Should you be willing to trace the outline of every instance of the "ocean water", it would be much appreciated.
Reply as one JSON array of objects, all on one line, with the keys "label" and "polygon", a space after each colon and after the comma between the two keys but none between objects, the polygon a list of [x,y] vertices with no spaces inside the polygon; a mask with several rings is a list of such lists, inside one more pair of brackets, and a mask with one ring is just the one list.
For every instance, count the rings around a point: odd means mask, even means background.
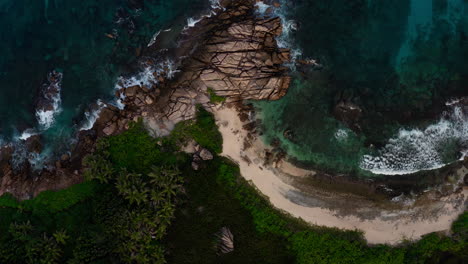
[{"label": "ocean water", "polygon": [[[140,51],[144,50],[156,32],[173,27],[182,29],[187,19],[209,8],[212,3],[207,0],[0,0],[0,137],[2,142],[13,142],[32,134],[40,134],[48,147],[43,156],[48,156],[49,152],[59,152],[66,148],[74,131],[91,125],[97,114],[89,109],[91,104],[113,101],[113,91],[119,77],[139,70],[134,68]],[[39,112],[38,107],[38,99],[42,96],[43,86],[48,84],[48,75],[54,70],[62,74],[59,93],[54,100],[53,110]]]},{"label": "ocean water", "polygon": [[[346,0],[312,1],[299,0],[295,1],[282,1],[282,7],[275,11],[287,23],[286,32],[279,38],[280,44],[293,49],[296,59],[315,60],[321,67],[292,66],[294,81],[287,96],[279,101],[256,103],[263,126],[264,140],[268,143],[279,142],[293,160],[302,165],[316,167],[335,172],[353,173],[367,177],[376,174],[407,174],[422,170],[438,168],[459,159],[468,148],[467,113],[456,107],[445,105],[451,100],[468,95],[468,64],[465,59],[468,55],[468,1],[459,0]],[[332,114],[335,105],[341,101],[352,102],[360,107],[363,112],[359,130],[336,120]]]},{"label": "ocean water", "polygon": [[[306,67],[289,64],[293,80],[290,92],[281,101],[256,103],[263,123],[264,139],[268,144],[278,140],[297,163],[337,172],[354,172],[361,175],[410,173],[420,170],[437,168],[460,158],[467,149],[467,116],[463,110],[454,105],[446,106],[446,102],[468,94],[468,62],[468,2],[464,0],[335,0],[321,1],[299,0],[291,1],[281,0],[282,6],[273,12],[283,19],[284,34],[278,38],[278,46],[292,48],[293,60],[315,61],[320,67]],[[76,131],[91,127],[102,104],[112,102],[119,106],[112,94],[119,83],[154,83],[151,74],[157,67],[136,63],[140,53],[152,45],[162,31],[178,32],[197,23],[203,14],[210,14],[210,8],[218,6],[217,0],[0,0],[0,144],[19,141],[35,134],[41,134],[46,147],[41,154],[27,154],[19,147],[17,157],[28,156],[39,167],[47,158],[65,151]],[[338,121],[331,114],[335,105],[342,100],[352,102],[363,109],[359,131]],[[43,96],[44,87],[50,87],[49,75],[55,71],[62,77],[52,88],[58,93]],[[38,100],[41,96],[53,103],[52,109],[40,109]],[[172,73],[178,72],[169,57],[159,63],[170,68]],[[259,15],[269,7],[259,1]]]}]

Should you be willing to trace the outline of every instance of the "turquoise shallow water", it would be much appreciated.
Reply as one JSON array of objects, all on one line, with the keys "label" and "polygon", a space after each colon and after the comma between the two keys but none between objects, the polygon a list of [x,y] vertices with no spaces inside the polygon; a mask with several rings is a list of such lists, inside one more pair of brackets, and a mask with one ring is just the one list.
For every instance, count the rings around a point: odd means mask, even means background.
[{"label": "turquoise shallow water", "polygon": [[40,94],[42,85],[47,82],[47,74],[55,69],[63,73],[60,97],[61,101],[59,111],[55,116],[55,122],[47,130],[42,132],[47,144],[64,145],[84,116],[84,110],[98,99],[111,100],[118,75],[127,72],[137,59],[136,52],[137,48],[145,47],[155,32],[185,22],[187,18],[209,7],[208,0],[98,0],[0,0],[0,137],[5,141],[11,141],[26,129],[40,129],[35,113],[36,109],[36,101]]},{"label": "turquoise shallow water", "polygon": [[[327,1],[282,1],[283,7],[278,13],[298,27],[296,32],[292,26],[288,45],[303,55],[298,58],[316,60],[323,66],[321,70],[299,67],[288,95],[280,101],[258,103],[264,128],[264,139],[268,144],[278,140],[292,157],[304,165],[318,167],[337,172],[352,172],[368,176],[368,171],[387,174],[408,173],[442,166],[459,158],[468,147],[468,116],[457,106],[446,107],[445,103],[454,98],[468,95],[468,64],[466,60],[468,53],[468,2],[460,0],[395,0],[391,1],[369,0],[331,0]],[[356,129],[336,120],[332,114],[335,105],[341,101],[350,102],[360,107],[363,113],[359,121],[360,129]],[[442,111],[448,112],[442,117]]]}]

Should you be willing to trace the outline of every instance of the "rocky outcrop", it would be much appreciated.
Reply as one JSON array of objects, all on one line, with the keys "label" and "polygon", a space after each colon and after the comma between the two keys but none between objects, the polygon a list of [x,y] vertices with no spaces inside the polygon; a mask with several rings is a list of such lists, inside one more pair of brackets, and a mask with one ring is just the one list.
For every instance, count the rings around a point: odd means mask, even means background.
[{"label": "rocky outcrop", "polygon": [[290,59],[289,49],[277,49],[275,38],[281,34],[281,22],[278,17],[266,20],[252,19],[233,24],[224,30],[214,32],[213,37],[208,41],[204,50],[195,58],[204,64],[200,74],[200,79],[218,95],[225,97],[229,100],[243,100],[247,99],[262,100],[277,100],[284,96],[289,86],[290,79],[286,74],[286,69],[281,66]]},{"label": "rocky outcrop", "polygon": [[213,105],[209,102],[208,89],[217,95],[226,98],[226,102],[230,103],[246,100],[276,100],[285,95],[290,83],[290,78],[287,74],[287,69],[281,65],[290,60],[290,50],[278,48],[275,38],[282,33],[281,19],[277,18],[257,18],[254,13],[254,7],[255,1],[244,0],[228,2],[225,11],[215,16],[202,20],[193,30],[192,35],[198,38],[183,40],[180,46],[198,44],[190,49],[191,54],[182,64],[181,72],[162,96],[158,104],[163,106],[160,113],[152,118],[150,122],[158,133],[163,135],[177,122],[194,118],[196,111],[196,105],[200,104],[208,109]]},{"label": "rocky outcrop", "polygon": [[[10,147],[0,151],[0,195],[8,191],[18,198],[25,199],[35,196],[41,191],[50,189],[54,190],[65,188],[82,180],[82,158],[93,151],[96,140],[101,137],[118,134],[128,129],[130,123],[141,118],[155,136],[163,136],[168,134],[178,122],[195,118],[197,104],[209,109],[213,106],[208,95],[208,90],[226,98],[226,103],[238,103],[246,99],[259,100],[276,100],[285,95],[291,79],[287,76],[287,69],[281,65],[289,60],[289,50],[278,48],[275,39],[281,32],[281,22],[279,18],[257,18],[254,13],[254,0],[240,0],[236,1],[224,0],[222,9],[217,10],[217,14],[205,18],[179,38],[180,45],[166,52],[176,59],[181,72],[169,81],[170,69],[154,72],[154,80],[158,81],[151,87],[136,85],[126,87],[122,83],[116,95],[120,99],[124,109],[109,105],[103,107],[92,129],[78,132],[76,143],[68,154],[62,155],[41,171],[32,171],[27,161],[22,169],[16,170],[11,166],[14,150]],[[41,112],[56,112],[60,101],[60,91],[61,73],[53,72],[48,77],[49,84],[45,88],[37,106]],[[198,169],[207,161],[213,159],[213,154],[205,149],[196,149],[193,165],[194,169]],[[32,137],[28,143],[30,151],[41,152],[39,137]],[[156,59],[149,57],[144,58],[146,64],[157,63]],[[44,126],[48,126],[48,120],[38,120]],[[150,49],[157,48],[155,43]]]},{"label": "rocky outcrop", "polygon": [[49,82],[44,84],[42,88],[41,93],[37,101],[36,107],[37,111],[41,111],[46,112],[51,111],[55,111],[57,100],[59,100],[60,95],[61,85],[63,74],[54,70],[48,74],[47,81]]}]

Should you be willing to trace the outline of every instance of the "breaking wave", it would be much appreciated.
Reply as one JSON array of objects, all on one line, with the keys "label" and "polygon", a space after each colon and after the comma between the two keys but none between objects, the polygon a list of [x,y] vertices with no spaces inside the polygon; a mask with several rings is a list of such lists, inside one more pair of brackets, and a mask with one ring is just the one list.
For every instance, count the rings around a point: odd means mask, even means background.
[{"label": "breaking wave", "polygon": [[22,132],[20,136],[18,138],[19,140],[23,140],[24,141],[30,138],[31,137],[39,134],[39,132],[38,132],[34,129],[26,129],[26,130]]},{"label": "breaking wave", "polygon": [[98,99],[95,107],[92,109],[84,113],[85,117],[84,121],[79,130],[82,131],[91,129],[98,118],[101,111],[106,105],[107,104],[103,103],[100,99]]},{"label": "breaking wave", "polygon": [[223,10],[226,8],[222,7],[222,6],[219,0],[210,0],[210,10],[208,14],[205,14],[198,17],[200,18],[195,18],[191,17],[187,19],[187,24],[184,28],[184,32],[185,31],[188,29],[193,27],[204,18],[207,18],[217,14],[217,10]]},{"label": "breaking wave", "polygon": [[450,111],[443,116],[436,124],[431,125],[424,129],[400,130],[397,136],[389,140],[387,145],[383,149],[379,150],[377,155],[365,155],[362,160],[360,167],[375,174],[395,175],[408,174],[414,173],[423,170],[428,170],[437,169],[449,164],[455,160],[463,158],[468,153],[468,110],[465,106],[452,102],[446,104],[450,107]]},{"label": "breaking wave", "polygon": [[52,126],[55,120],[56,115],[61,112],[61,95],[60,97],[61,89],[61,85],[63,74],[54,70],[48,74],[48,84],[44,84],[43,87],[36,111],[36,117],[39,124],[41,130],[46,130]]}]

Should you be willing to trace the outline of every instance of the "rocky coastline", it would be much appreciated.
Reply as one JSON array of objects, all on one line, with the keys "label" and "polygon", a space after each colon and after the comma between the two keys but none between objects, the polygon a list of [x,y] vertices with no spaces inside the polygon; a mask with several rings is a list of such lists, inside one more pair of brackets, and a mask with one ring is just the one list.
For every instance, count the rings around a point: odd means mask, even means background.
[{"label": "rocky coastline", "polygon": [[[290,61],[290,50],[277,47],[276,39],[282,32],[281,20],[277,17],[258,18],[255,14],[255,0],[224,0],[211,16],[206,16],[193,27],[188,29],[178,37],[179,46],[166,51],[171,57],[176,58],[179,71],[172,79],[169,67],[153,74],[158,83],[150,87],[135,85],[127,87],[122,83],[115,96],[121,99],[122,108],[108,104],[102,108],[96,121],[91,129],[78,132],[76,142],[69,152],[39,171],[33,170],[30,163],[26,161],[19,169],[13,166],[15,149],[11,144],[0,148],[0,194],[9,193],[20,200],[29,199],[46,190],[59,190],[83,181],[82,174],[83,170],[82,161],[86,155],[93,152],[96,141],[102,137],[118,134],[126,130],[131,122],[142,119],[145,125],[154,136],[166,136],[178,122],[195,118],[197,104],[214,113],[221,111],[218,106],[210,102],[210,92],[225,98],[224,107],[235,109],[237,116],[242,122],[241,129],[247,134],[242,143],[242,152],[259,151],[255,146],[259,141],[258,125],[253,107],[245,104],[245,100],[278,100],[286,94],[291,80],[284,64]],[[372,179],[363,179],[347,175],[335,175],[310,169],[306,170],[288,162],[285,152],[275,146],[261,149],[257,159],[261,159],[262,170],[282,168],[282,172],[277,174],[278,178],[296,188],[300,192],[317,194],[317,188],[324,197],[328,195],[328,200],[321,206],[330,208],[330,201],[339,197],[351,197],[356,201],[372,201],[368,206],[380,205],[384,207],[405,208],[409,206],[388,202],[403,194],[407,196],[413,194],[421,203],[435,201],[462,194],[467,185],[468,160],[451,165],[439,170],[422,172],[418,175],[384,176]],[[337,118],[355,129],[360,130],[356,121],[361,113],[344,101],[333,110]],[[40,134],[27,138],[24,142],[30,152],[41,152]],[[157,63],[151,56],[159,49],[157,40],[141,59],[147,64]],[[255,162],[248,155],[242,157],[248,164]],[[298,172],[305,177],[294,176]],[[432,190],[427,192],[428,185]]]},{"label": "rocky coastline", "polygon": [[[204,17],[197,25],[179,36],[179,46],[165,52],[176,59],[181,72],[169,81],[169,68],[153,73],[158,83],[152,87],[141,85],[125,87],[116,92],[117,98],[122,98],[123,109],[109,104],[102,108],[96,121],[91,129],[77,132],[77,139],[68,154],[64,154],[57,160],[48,164],[41,170],[34,170],[28,160],[17,167],[13,166],[15,155],[15,145],[4,145],[0,150],[0,194],[9,193],[20,200],[29,199],[46,190],[59,190],[82,181],[82,158],[92,152],[96,141],[101,137],[120,133],[128,128],[130,122],[142,119],[155,136],[167,136],[176,123],[194,118],[197,104],[209,110],[214,106],[209,100],[208,89],[212,89],[217,94],[226,98],[228,102],[240,102],[247,99],[260,100],[276,100],[285,95],[289,86],[290,78],[283,64],[289,61],[289,50],[277,48],[275,38],[281,34],[281,22],[279,18],[256,18],[255,13],[255,1],[222,1],[219,8],[210,16]],[[32,135],[23,141],[29,152],[41,152],[41,135]],[[155,63],[150,50],[157,50],[158,42],[141,58],[148,64]],[[48,106],[41,103],[41,108],[48,109],[53,106]]]}]

